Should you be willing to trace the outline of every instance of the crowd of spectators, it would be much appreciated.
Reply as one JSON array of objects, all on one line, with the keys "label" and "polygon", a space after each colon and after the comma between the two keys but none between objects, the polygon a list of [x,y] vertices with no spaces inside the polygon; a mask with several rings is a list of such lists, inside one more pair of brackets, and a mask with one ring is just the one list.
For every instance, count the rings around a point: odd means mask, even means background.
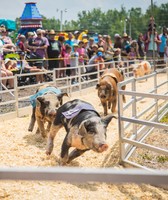
[{"label": "crowd of spectators", "polygon": [[[1,61],[1,76],[3,77],[13,75],[12,68],[6,66],[11,62],[6,60],[1,56],[18,51],[22,65],[26,66],[28,72],[40,72],[46,70],[52,70],[55,68],[62,68],[56,73],[56,77],[75,76],[78,72],[78,70],[71,68],[77,66],[81,69],[81,73],[91,72],[98,69],[93,64],[100,63],[100,69],[112,67],[112,61],[116,61],[115,64],[120,65],[121,61],[127,60],[131,64],[135,62],[135,60],[142,60],[146,59],[151,60],[155,55],[155,58],[159,58],[163,60],[168,58],[168,41],[167,37],[168,31],[164,26],[161,34],[156,31],[157,27],[153,17],[151,17],[147,29],[146,33],[139,33],[138,38],[133,40],[127,33],[120,34],[116,33],[112,40],[110,35],[98,35],[98,41],[86,34],[83,34],[81,39],[79,31],[69,32],[67,38],[63,35],[59,35],[56,40],[56,32],[53,30],[48,31],[37,28],[36,32],[29,32],[25,35],[18,35],[16,43],[13,43],[10,37],[8,36],[8,32],[5,27],[0,27],[0,31],[1,39],[0,37]],[[9,81],[4,81],[2,82],[6,87],[8,82],[10,88],[13,88],[13,83],[11,78]],[[43,75],[36,75],[36,82],[43,82]],[[76,79],[72,79],[72,84],[76,83]],[[26,55],[29,62],[25,61]],[[69,69],[64,70],[64,66]],[[93,65],[89,68],[88,65]],[[81,68],[80,66],[86,66]]]}]

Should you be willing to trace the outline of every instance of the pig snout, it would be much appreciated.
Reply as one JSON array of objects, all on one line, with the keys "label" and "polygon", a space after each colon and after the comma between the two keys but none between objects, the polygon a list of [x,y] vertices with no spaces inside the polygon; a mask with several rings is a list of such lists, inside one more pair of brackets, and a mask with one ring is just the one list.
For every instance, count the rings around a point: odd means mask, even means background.
[{"label": "pig snout", "polygon": [[99,153],[106,151],[108,149],[108,145],[106,144],[99,144],[98,148],[97,149]]},{"label": "pig snout", "polygon": [[100,97],[101,98],[105,99],[107,97],[105,96],[107,95],[104,94],[100,95]]},{"label": "pig snout", "polygon": [[51,117],[55,117],[56,115],[56,110],[51,110],[47,112],[47,115]]}]

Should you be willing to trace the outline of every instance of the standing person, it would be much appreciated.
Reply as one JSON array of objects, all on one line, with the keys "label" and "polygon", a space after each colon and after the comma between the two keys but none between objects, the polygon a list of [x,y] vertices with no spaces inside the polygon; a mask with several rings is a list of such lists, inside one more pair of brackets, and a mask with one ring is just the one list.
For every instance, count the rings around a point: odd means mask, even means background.
[{"label": "standing person", "polygon": [[166,42],[168,37],[167,33],[168,34],[167,28],[165,27],[163,27],[163,31],[162,34],[159,35],[159,37],[161,41],[160,45],[159,46],[159,53],[160,59],[159,63],[162,64],[164,64],[164,56],[165,52]]},{"label": "standing person", "polygon": [[69,76],[71,75],[70,67],[71,61],[71,55],[72,47],[70,45],[66,44],[65,47],[66,51],[64,57],[64,66],[69,69],[66,69],[66,75]]},{"label": "standing person", "polygon": [[65,44],[67,44],[73,48],[74,40],[73,41],[73,36],[72,32],[69,32],[68,35],[68,40],[65,41]]},{"label": "standing person", "polygon": [[[154,27],[152,31],[152,27],[150,27],[149,26],[148,31],[146,35],[145,42],[146,48],[145,46],[146,50],[146,56],[148,60],[150,60],[154,58],[154,57],[157,58],[158,58],[158,54],[159,46],[161,42],[160,38],[159,37],[158,33],[157,33],[155,28]],[[153,54],[154,52],[154,56]]]},{"label": "standing person", "polygon": [[[59,67],[62,68],[64,68],[64,57],[66,52],[65,43],[65,37],[63,36],[59,36],[58,38],[58,42],[59,41],[61,46],[60,59]],[[67,76],[66,75],[65,70],[59,70],[59,78]]]},{"label": "standing person", "polygon": [[168,61],[168,38],[166,41],[166,45],[164,49],[164,60],[167,65]]},{"label": "standing person", "polygon": [[80,32],[79,31],[75,31],[74,34],[74,39],[73,40],[74,44],[78,44],[80,40],[79,39]]},{"label": "standing person", "polygon": [[[47,52],[49,60],[48,59],[49,66],[48,68],[49,70],[53,70],[55,68],[59,68],[59,66],[60,58],[59,60],[61,49],[61,45],[59,41],[55,40],[55,36],[56,34],[54,30],[50,30],[49,35],[49,40],[48,38],[49,44],[49,45],[47,49]],[[59,77],[58,75],[58,71],[56,71],[56,75],[57,79]]]},{"label": "standing person", "polygon": [[26,37],[23,35],[19,35],[18,37],[18,41],[16,43],[16,47],[18,51],[20,51],[25,52],[26,50],[25,41],[26,43]]},{"label": "standing person", "polygon": [[121,55],[123,60],[127,60],[127,57],[130,50],[130,46],[129,39],[127,33],[124,33],[123,36],[121,46]]},{"label": "standing person", "polygon": [[46,52],[49,45],[48,39],[45,37],[43,37],[42,32],[42,30],[41,29],[37,29],[36,33],[37,35],[36,39],[35,37],[33,43],[30,45],[27,46],[32,50],[33,50],[37,57],[37,62],[36,60],[35,66],[37,66],[39,68],[43,68],[44,66],[44,59],[48,58],[46,56]]},{"label": "standing person", "polygon": [[94,42],[94,38],[90,37],[92,38],[89,38],[89,43],[87,49],[89,60],[93,55],[94,53],[93,46],[95,43]]},{"label": "standing person", "polygon": [[[113,60],[113,55],[114,55],[112,43],[111,37],[108,35],[105,37],[106,46],[105,55],[105,62],[112,62]],[[113,66],[112,63],[108,63],[107,65],[106,63],[106,68],[111,68]]]},{"label": "standing person", "polygon": [[138,57],[140,60],[144,60],[145,54],[145,47],[143,35],[141,32],[138,37],[137,43],[138,45]]},{"label": "standing person", "polygon": [[116,48],[120,48],[121,50],[122,46],[122,38],[121,37],[117,32],[114,36],[114,46],[112,47]]},{"label": "standing person", "polygon": [[[79,54],[77,50],[78,48],[78,44],[74,44],[73,47],[73,51],[71,52],[70,67],[78,67],[79,63]],[[71,69],[71,76],[75,76],[77,73],[77,69]],[[76,84],[77,82],[74,77],[72,80],[72,84]]]},{"label": "standing person", "polygon": [[[77,50],[77,51],[79,54],[79,66],[83,66],[84,64],[84,61],[86,57],[85,53],[85,49],[83,47],[84,43],[81,39],[81,42],[80,40],[78,44],[79,46]],[[84,74],[86,71],[87,70],[83,67],[81,69],[81,74]]]}]

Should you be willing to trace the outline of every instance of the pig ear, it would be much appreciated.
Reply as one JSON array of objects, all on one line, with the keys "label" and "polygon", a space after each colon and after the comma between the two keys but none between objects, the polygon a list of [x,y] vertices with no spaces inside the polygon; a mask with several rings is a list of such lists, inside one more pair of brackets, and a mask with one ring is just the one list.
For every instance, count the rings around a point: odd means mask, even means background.
[{"label": "pig ear", "polygon": [[85,122],[83,123],[79,126],[79,134],[83,136],[83,134],[84,136],[87,131],[85,127]]},{"label": "pig ear", "polygon": [[36,102],[36,106],[38,107],[42,105],[40,104],[44,102],[44,97],[37,97]]},{"label": "pig ear", "polygon": [[63,96],[65,96],[69,97],[67,93],[59,93],[61,94],[57,95],[58,100],[60,101],[60,105],[64,104],[63,103],[63,99],[62,101]]},{"label": "pig ear", "polygon": [[97,90],[100,86],[100,84],[97,84],[96,87]]},{"label": "pig ear", "polygon": [[112,119],[113,118],[117,119],[117,117],[113,115],[109,115],[103,118],[102,119],[102,120],[106,127],[107,127],[110,122]]},{"label": "pig ear", "polygon": [[107,89],[111,90],[111,86],[112,85],[108,84],[106,85]]}]

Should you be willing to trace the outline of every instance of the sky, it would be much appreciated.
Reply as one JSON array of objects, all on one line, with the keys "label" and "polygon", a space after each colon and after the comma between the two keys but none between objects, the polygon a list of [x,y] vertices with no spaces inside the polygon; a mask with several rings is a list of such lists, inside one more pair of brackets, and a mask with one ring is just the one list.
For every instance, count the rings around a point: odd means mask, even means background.
[{"label": "sky", "polygon": [[[63,17],[63,21],[66,20],[68,21],[73,20],[77,20],[77,14],[83,10],[91,11],[95,8],[101,8],[102,11],[105,12],[110,9],[115,9],[120,10],[122,6],[126,8],[128,10],[134,7],[134,8],[139,7],[144,11],[151,5],[151,0],[58,0],[7,0],[0,0],[0,19],[6,19],[15,20],[18,16],[18,18],[21,17],[23,10],[25,6],[25,2],[36,2],[37,7],[41,15],[43,15],[48,18],[52,18],[55,17],[56,19],[60,19],[61,15],[61,11],[63,11]],[[153,0],[154,4],[155,2],[157,6],[159,6],[163,3],[168,3],[168,1],[166,0]],[[66,10],[68,11],[64,12]]]}]

